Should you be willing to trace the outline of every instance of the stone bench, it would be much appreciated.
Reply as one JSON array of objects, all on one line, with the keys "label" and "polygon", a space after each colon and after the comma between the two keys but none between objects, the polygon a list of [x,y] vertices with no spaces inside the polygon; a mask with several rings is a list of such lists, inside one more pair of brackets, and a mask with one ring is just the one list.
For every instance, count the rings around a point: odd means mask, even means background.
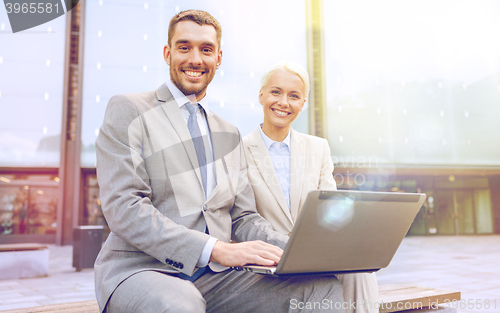
[{"label": "stone bench", "polygon": [[[406,311],[405,312],[425,313],[429,312],[438,313],[451,313],[456,312],[456,309],[449,309],[445,307],[439,308],[430,308],[434,303],[445,304],[446,300],[450,302],[454,300],[460,301],[461,297],[460,292],[447,291],[437,290],[429,288],[424,288],[395,285],[379,285],[380,293],[380,301],[384,304],[379,313]],[[60,304],[21,309],[2,311],[4,313],[95,313],[99,313],[99,309],[96,300],[87,301],[61,304]]]},{"label": "stone bench", "polygon": [[13,279],[34,277],[47,276],[49,264],[49,251],[48,246],[42,244],[32,243],[19,243],[17,244],[0,244],[0,279]]}]

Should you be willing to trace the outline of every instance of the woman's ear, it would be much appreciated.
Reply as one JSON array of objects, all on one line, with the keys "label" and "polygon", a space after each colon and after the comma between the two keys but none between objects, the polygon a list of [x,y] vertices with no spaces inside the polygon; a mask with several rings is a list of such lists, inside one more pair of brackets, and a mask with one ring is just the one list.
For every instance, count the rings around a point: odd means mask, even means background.
[{"label": "woman's ear", "polygon": [[302,103],[301,108],[300,106],[300,111],[302,111],[303,107],[304,107],[306,102],[307,102],[308,99],[306,97]]}]

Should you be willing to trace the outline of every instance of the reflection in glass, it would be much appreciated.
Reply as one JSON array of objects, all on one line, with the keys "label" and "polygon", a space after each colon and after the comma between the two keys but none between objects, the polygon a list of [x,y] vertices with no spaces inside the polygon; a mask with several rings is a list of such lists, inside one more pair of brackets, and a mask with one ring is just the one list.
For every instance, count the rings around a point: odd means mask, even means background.
[{"label": "reflection in glass", "polygon": [[459,234],[474,234],[475,230],[474,212],[473,201],[473,193],[470,191],[455,191],[457,208],[458,214],[458,220]]},{"label": "reflection in glass", "polygon": [[0,188],[0,235],[21,234],[26,233],[27,210],[28,204],[28,193],[26,189],[22,187],[15,188]]},{"label": "reflection in glass", "polygon": [[476,223],[477,234],[488,233],[493,233],[493,221],[492,219],[490,190],[474,190],[474,204],[476,211],[475,213]]},{"label": "reflection in glass", "polygon": [[0,112],[0,166],[58,166],[60,155],[60,137],[62,120],[65,37],[66,20],[63,15],[47,23],[16,34],[12,34],[5,7],[0,4],[0,19],[5,27],[1,29],[0,44]]},{"label": "reflection in glass", "polygon": [[[155,90],[169,78],[169,68],[166,64],[163,55],[163,48],[166,43],[169,19],[181,10],[195,8],[207,11],[219,21],[222,27],[222,63],[209,87],[207,94],[210,110],[237,126],[243,136],[253,131],[262,120],[262,108],[258,101],[261,76],[273,65],[283,60],[299,62],[306,67],[306,49],[305,4],[303,0],[289,0],[269,1],[265,0],[243,1],[224,0],[208,1],[193,0],[173,1],[148,1],[148,9],[144,9],[144,2],[123,0],[116,0],[110,5],[101,5],[96,1],[87,1],[86,6],[84,68],[82,123],[82,166],[95,167],[95,140],[103,120],[105,109],[110,97],[117,94]],[[307,102],[301,115],[292,126],[299,131],[308,133],[308,113]],[[111,19],[110,15],[121,17]]]},{"label": "reflection in glass", "polygon": [[497,38],[500,30],[500,2],[484,0],[479,4],[474,0],[458,1],[446,0],[434,2],[387,0],[380,1],[362,0],[350,1],[333,0],[324,2],[325,16],[325,40],[327,101],[328,111],[328,137],[333,155],[341,160],[366,158],[376,156],[380,164],[417,165],[500,165],[500,149],[493,143],[500,135],[500,64],[498,57],[500,49]]},{"label": "reflection in glass", "polygon": [[436,225],[437,229],[437,234],[444,235],[450,235],[455,234],[454,220],[454,206],[453,191],[436,191],[434,196]]},{"label": "reflection in glass", "polygon": [[86,192],[85,194],[84,203],[85,209],[83,213],[83,221],[82,225],[98,225],[103,226],[103,240],[105,240],[109,234],[110,230],[105,219],[104,215],[102,211],[101,203],[99,197],[99,187],[96,175],[94,171],[90,173],[85,173],[84,177],[86,182],[85,187]]},{"label": "reflection in glass", "polygon": [[47,175],[38,175],[20,176],[19,179],[12,174],[8,179],[6,174],[1,176],[5,179],[0,184],[0,235],[55,235],[57,226],[57,208],[58,184],[53,176]]},{"label": "reflection in glass", "polygon": [[29,190],[29,208],[27,216],[27,232],[30,234],[56,234],[57,208],[57,188],[53,188],[31,187]]}]

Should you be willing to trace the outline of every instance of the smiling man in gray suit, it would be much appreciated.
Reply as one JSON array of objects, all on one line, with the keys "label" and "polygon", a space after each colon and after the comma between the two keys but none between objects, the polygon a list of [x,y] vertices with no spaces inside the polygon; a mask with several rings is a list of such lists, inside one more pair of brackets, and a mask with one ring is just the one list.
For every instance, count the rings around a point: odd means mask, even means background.
[{"label": "smiling man in gray suit", "polygon": [[342,300],[341,284],[333,277],[303,277],[280,279],[246,272],[231,270],[230,267],[253,263],[263,265],[278,264],[288,238],[273,231],[269,223],[256,212],[253,192],[248,182],[246,164],[238,130],[233,126],[207,109],[206,90],[221,62],[222,53],[220,49],[221,27],[211,15],[203,11],[189,10],[178,14],[170,21],[167,44],[164,49],[164,57],[170,68],[170,81],[151,92],[117,95],[110,99],[97,142],[97,172],[103,212],[112,232],[106,241],[95,263],[95,279],[97,299],[102,312],[284,312],[313,307],[326,312],[342,312],[336,308]]}]

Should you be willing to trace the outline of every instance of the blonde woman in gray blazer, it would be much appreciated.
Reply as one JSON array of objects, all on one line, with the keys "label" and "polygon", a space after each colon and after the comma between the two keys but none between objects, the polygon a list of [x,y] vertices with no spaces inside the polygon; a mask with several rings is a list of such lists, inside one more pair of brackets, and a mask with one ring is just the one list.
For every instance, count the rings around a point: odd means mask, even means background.
[{"label": "blonde woman in gray blazer", "polygon": [[[290,125],[299,115],[307,98],[309,90],[309,78],[307,73],[298,63],[283,63],[274,67],[262,77],[259,99],[264,111],[264,121],[249,135],[243,138],[244,150],[248,165],[248,175],[254,191],[258,212],[273,225],[273,229],[286,235],[291,232],[302,205],[309,191],[316,189],[336,190],[336,184],[333,177],[333,165],[327,140],[295,131]],[[348,304],[353,303],[346,312],[378,312],[378,287],[375,274],[360,273],[354,274],[337,275],[343,285],[344,299]]]}]

